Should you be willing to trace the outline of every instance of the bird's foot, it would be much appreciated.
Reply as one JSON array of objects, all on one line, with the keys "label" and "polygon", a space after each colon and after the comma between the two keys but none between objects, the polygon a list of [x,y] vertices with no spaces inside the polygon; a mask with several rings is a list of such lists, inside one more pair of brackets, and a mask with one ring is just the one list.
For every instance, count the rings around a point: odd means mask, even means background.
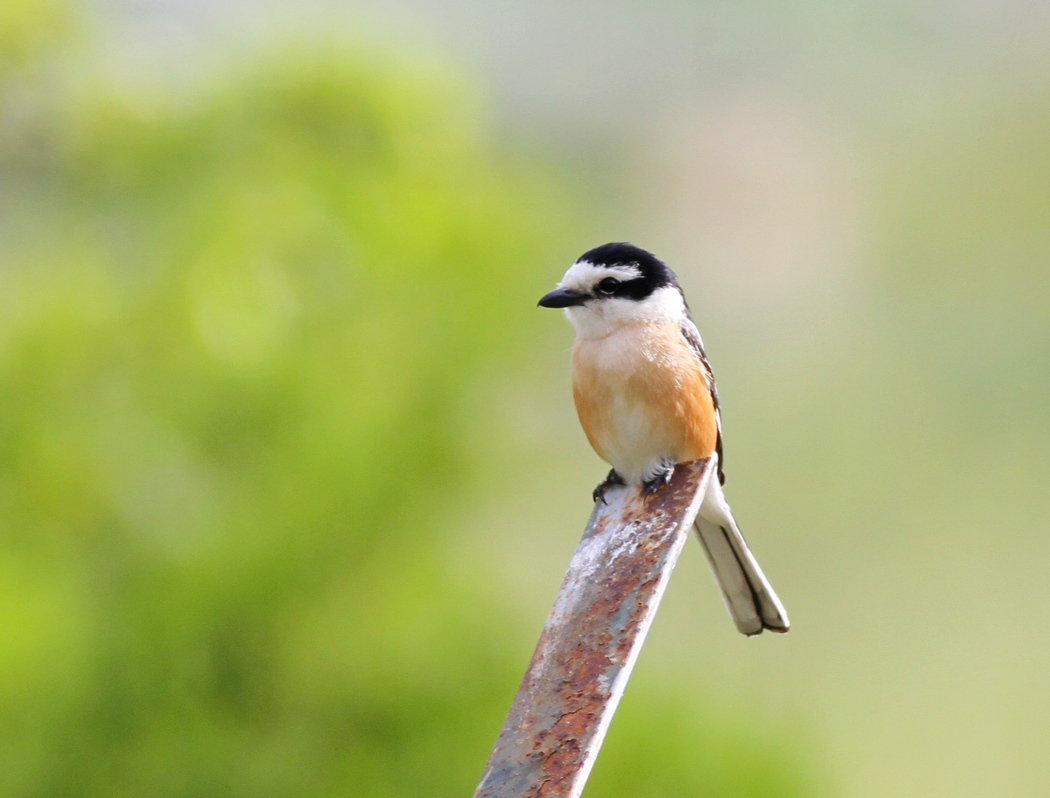
[{"label": "bird's foot", "polygon": [[596,504],[599,500],[604,504],[608,504],[605,500],[605,493],[610,488],[618,486],[622,486],[626,484],[622,477],[612,468],[607,476],[592,492],[592,498]]},{"label": "bird's foot", "polygon": [[647,497],[653,494],[664,485],[670,482],[674,472],[674,464],[662,463],[654,475],[642,481],[642,494]]}]

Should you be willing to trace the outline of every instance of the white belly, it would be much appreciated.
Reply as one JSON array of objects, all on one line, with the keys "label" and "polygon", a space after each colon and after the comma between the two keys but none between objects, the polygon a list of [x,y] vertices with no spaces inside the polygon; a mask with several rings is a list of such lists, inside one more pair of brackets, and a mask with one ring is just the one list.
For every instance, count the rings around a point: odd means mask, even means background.
[{"label": "white belly", "polygon": [[627,481],[634,484],[651,477],[667,462],[677,462],[677,441],[668,434],[667,425],[653,413],[652,403],[640,401],[627,391],[613,393],[610,411],[611,433],[605,436],[608,459],[613,468]]}]

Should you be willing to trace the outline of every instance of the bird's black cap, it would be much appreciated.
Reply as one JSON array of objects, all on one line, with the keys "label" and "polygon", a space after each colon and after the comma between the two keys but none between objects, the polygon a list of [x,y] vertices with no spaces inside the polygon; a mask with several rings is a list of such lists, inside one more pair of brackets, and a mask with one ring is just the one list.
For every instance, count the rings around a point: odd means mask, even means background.
[{"label": "bird's black cap", "polygon": [[677,284],[676,276],[666,264],[650,252],[627,242],[611,242],[591,249],[579,257],[577,261],[585,261],[595,265],[613,266],[618,265],[632,265],[638,267],[645,281],[655,288],[665,285]]},{"label": "bird's black cap", "polygon": [[584,261],[597,266],[605,266],[628,265],[637,267],[642,276],[623,284],[624,288],[620,293],[638,298],[647,296],[657,289],[666,286],[678,287],[676,275],[666,264],[650,252],[627,242],[611,242],[591,249],[579,257],[577,261]]}]

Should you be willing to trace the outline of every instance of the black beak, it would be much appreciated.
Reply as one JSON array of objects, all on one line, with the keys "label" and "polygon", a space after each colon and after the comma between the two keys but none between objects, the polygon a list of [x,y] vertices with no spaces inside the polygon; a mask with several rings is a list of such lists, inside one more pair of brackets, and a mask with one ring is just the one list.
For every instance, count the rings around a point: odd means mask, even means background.
[{"label": "black beak", "polygon": [[581,305],[590,298],[588,295],[582,294],[569,290],[560,288],[546,294],[539,300],[538,305],[547,308],[563,308],[573,306]]}]

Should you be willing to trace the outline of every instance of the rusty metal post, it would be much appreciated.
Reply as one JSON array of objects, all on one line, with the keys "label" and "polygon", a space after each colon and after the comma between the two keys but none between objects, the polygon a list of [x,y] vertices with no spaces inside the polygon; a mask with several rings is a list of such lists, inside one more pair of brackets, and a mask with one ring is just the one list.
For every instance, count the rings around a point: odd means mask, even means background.
[{"label": "rusty metal post", "polygon": [[709,459],[678,465],[670,483],[646,498],[635,488],[615,488],[606,493],[607,504],[597,503],[574,555],[554,605],[475,794],[475,798],[577,798],[581,794],[669,578],[700,505],[713,468]]}]

